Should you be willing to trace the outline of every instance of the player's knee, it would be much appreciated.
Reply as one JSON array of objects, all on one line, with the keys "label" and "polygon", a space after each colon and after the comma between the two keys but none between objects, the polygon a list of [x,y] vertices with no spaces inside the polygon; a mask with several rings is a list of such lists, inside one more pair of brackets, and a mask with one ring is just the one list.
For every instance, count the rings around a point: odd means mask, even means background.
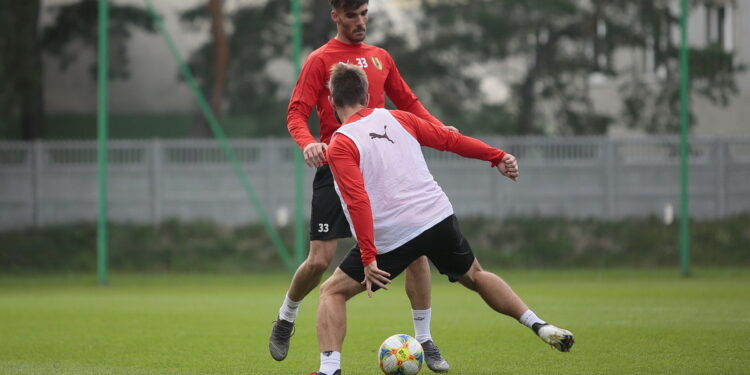
[{"label": "player's knee", "polygon": [[317,274],[321,274],[327,270],[331,262],[336,249],[336,240],[332,241],[315,241],[311,242],[311,247],[309,255],[305,262],[309,271]]},{"label": "player's knee", "polygon": [[476,280],[479,275],[484,272],[479,263],[475,260],[469,269],[459,280],[460,283],[466,287],[472,290],[476,290]]},{"label": "player's knee", "polygon": [[331,280],[333,278],[329,278],[323,282],[320,287],[319,297],[321,300],[325,297],[327,297],[331,295],[333,290],[332,286],[333,284]]},{"label": "player's knee", "polygon": [[465,287],[471,290],[476,290],[475,284],[475,280],[469,272],[468,272],[462,276],[459,280],[460,283]]},{"label": "player's knee", "polygon": [[325,259],[321,258],[311,258],[306,261],[306,264],[309,271],[316,274],[321,274],[325,272],[329,266],[329,262]]},{"label": "player's knee", "polygon": [[429,264],[426,257],[422,256],[411,263],[406,270],[406,274],[407,280],[414,278],[421,280],[427,280],[424,282],[429,282],[430,273],[430,269]]}]

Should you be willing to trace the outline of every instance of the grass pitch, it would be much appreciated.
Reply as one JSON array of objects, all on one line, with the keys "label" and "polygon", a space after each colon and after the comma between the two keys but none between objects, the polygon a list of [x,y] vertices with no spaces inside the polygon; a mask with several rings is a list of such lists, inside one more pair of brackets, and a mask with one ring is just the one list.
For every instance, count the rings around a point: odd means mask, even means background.
[{"label": "grass pitch", "polygon": [[[273,361],[267,351],[267,337],[290,278],[286,275],[130,275],[112,274],[109,287],[95,287],[95,276],[0,276],[0,374],[305,374],[317,370],[319,357],[315,335],[316,291],[303,303],[289,358],[281,363]],[[750,374],[750,351],[746,342],[750,334],[750,269],[715,269],[695,271],[691,278],[679,278],[677,270],[498,271],[540,316],[575,333],[577,342],[570,353],[560,353],[551,349],[515,320],[493,313],[478,296],[434,273],[432,335],[452,367],[450,374]],[[414,333],[401,276],[389,291],[376,292],[372,300],[361,294],[348,303],[349,329],[343,352],[343,374],[379,374],[375,353],[382,340],[393,333]],[[425,366],[421,374],[431,373]]]}]

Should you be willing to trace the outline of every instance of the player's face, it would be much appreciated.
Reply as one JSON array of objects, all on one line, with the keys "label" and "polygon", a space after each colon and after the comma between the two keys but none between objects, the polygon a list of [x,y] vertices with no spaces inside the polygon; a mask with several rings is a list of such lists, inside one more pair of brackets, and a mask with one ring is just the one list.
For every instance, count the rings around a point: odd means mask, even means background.
[{"label": "player's face", "polygon": [[364,41],[366,34],[366,30],[368,18],[368,4],[364,4],[356,9],[344,9],[340,8],[335,10],[331,13],[333,19],[337,26],[338,36],[344,39],[344,41],[351,43],[358,43]]}]

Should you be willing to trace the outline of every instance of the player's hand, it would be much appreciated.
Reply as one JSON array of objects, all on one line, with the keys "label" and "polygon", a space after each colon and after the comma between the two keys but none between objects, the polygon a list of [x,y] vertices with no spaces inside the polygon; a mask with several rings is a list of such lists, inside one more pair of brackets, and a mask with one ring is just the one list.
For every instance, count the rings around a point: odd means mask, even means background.
[{"label": "player's hand", "polygon": [[325,161],[325,152],[327,149],[327,144],[318,142],[314,142],[309,144],[304,148],[303,152],[303,156],[306,164],[310,167],[319,167],[323,165]]},{"label": "player's hand", "polygon": [[450,126],[446,125],[445,128],[450,131],[456,133],[460,134],[460,132],[456,127],[452,126]]},{"label": "player's hand", "polygon": [[517,160],[513,155],[506,153],[499,164],[496,167],[497,169],[502,175],[507,177],[514,181],[517,181],[519,176],[519,169],[518,165]]},{"label": "player's hand", "polygon": [[366,288],[369,297],[372,298],[372,286],[373,284],[385,290],[388,290],[387,285],[392,281],[388,278],[391,275],[388,272],[381,270],[377,267],[377,261],[374,261],[364,267],[365,279],[361,282]]}]

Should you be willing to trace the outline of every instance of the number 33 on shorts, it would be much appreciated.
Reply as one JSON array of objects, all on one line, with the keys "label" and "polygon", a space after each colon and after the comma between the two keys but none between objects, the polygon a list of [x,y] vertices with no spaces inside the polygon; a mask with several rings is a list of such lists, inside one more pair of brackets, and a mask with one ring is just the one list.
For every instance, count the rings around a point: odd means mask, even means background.
[{"label": "number 33 on shorts", "polygon": [[319,225],[318,232],[321,233],[329,232],[329,224],[327,223],[320,223],[319,222],[318,227]]}]

